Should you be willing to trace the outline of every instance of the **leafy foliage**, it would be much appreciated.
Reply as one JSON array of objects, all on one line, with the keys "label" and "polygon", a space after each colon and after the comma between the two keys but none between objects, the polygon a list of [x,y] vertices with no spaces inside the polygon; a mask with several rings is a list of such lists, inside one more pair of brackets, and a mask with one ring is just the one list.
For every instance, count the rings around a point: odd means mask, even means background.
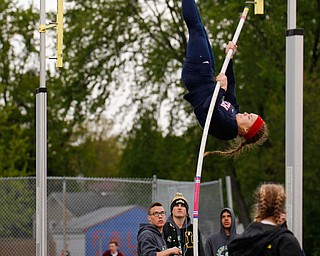
[{"label": "leafy foliage", "polygon": [[[180,80],[181,69],[184,59],[187,41],[187,32],[181,14],[181,0],[84,0],[66,2],[64,44],[64,68],[55,72],[47,71],[48,99],[48,175],[76,175],[81,173],[90,176],[116,176],[149,177],[154,174],[161,178],[184,180],[193,180],[202,130],[197,125],[190,106],[183,100],[182,95],[186,92]],[[227,174],[232,176],[235,184],[234,192],[238,196],[235,205],[243,222],[248,223],[252,192],[260,182],[271,181],[284,182],[285,152],[285,58],[286,3],[265,0],[265,16],[255,16],[250,12],[238,42],[239,47],[235,57],[235,69],[237,81],[237,95],[241,111],[260,113],[269,125],[270,138],[264,146],[243,155],[235,161],[214,157],[205,158],[202,180],[219,179]],[[0,50],[1,61],[0,66],[0,171],[3,176],[31,175],[35,173],[35,98],[34,92],[39,82],[36,68],[32,65],[37,57],[39,43],[33,34],[38,16],[35,10],[18,8],[16,1],[6,0],[0,3]],[[320,194],[317,184],[319,171],[317,160],[319,126],[319,62],[320,38],[319,1],[303,1],[299,2],[297,23],[305,29],[304,92],[304,244],[307,254],[318,255],[320,250],[319,242],[313,239],[320,229],[309,225],[308,221],[311,217],[316,224],[320,209],[316,204],[316,195]],[[222,64],[226,42],[231,40],[244,6],[239,1],[211,0],[202,0],[197,2],[214,50],[218,71]],[[113,120],[124,124],[130,114],[136,116],[132,126],[128,125],[120,138],[94,134],[88,124],[96,121],[113,107],[112,96],[119,93],[126,95],[124,104]],[[222,149],[229,145],[212,138],[208,138],[207,149]],[[168,109],[168,128],[164,132],[160,124],[163,109]],[[54,21],[55,13],[49,15]],[[107,122],[104,127],[112,127]],[[15,51],[17,44],[20,51]]]},{"label": "leafy foliage", "polygon": [[[0,55],[1,59],[0,68],[0,145],[0,160],[1,158],[0,171],[1,175],[8,176],[24,175],[33,172],[32,162],[33,163],[31,144],[30,141],[33,137],[28,130],[33,127],[34,113],[34,104],[30,101],[34,95],[30,90],[32,83],[38,80],[33,69],[27,69],[24,63],[29,62],[35,52],[35,42],[31,28],[35,25],[35,21],[36,15],[29,9],[19,9],[12,1],[2,1],[0,5],[0,25],[1,29],[0,40]],[[17,51],[17,47],[21,50]]]},{"label": "leafy foliage", "polygon": [[[1,207],[0,214],[0,237],[4,238],[7,237],[27,237],[31,238],[33,234],[33,228],[32,230],[33,221],[33,217],[35,213],[35,207],[34,203],[35,191],[30,189],[32,186],[28,183],[31,181],[27,180],[15,181],[15,185],[9,180],[2,182],[0,189],[0,198],[1,205],[6,207]],[[8,216],[10,216],[10,221],[8,221]],[[19,187],[16,185],[19,184]]]}]

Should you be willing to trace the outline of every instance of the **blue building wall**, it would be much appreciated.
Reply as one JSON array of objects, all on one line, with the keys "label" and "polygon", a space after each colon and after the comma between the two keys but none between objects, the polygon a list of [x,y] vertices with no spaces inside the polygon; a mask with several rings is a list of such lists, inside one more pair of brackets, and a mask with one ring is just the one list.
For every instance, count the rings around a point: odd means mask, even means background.
[{"label": "blue building wall", "polygon": [[141,208],[137,207],[129,210],[120,214],[101,223],[93,226],[86,230],[86,256],[101,256],[104,251],[108,250],[108,244],[110,240],[116,240],[119,245],[119,250],[123,252],[127,256],[133,256],[137,255],[137,235],[139,228],[140,223],[147,223],[147,211]]}]

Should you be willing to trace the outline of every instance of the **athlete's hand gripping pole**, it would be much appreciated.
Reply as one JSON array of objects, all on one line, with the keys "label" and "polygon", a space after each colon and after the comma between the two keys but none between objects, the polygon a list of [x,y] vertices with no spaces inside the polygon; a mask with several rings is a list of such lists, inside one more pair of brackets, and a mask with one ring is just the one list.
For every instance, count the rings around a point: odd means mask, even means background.
[{"label": "athlete's hand gripping pole", "polygon": [[[196,175],[195,179],[194,194],[194,201],[193,224],[193,246],[194,256],[198,256],[198,213],[200,190],[200,186],[202,167],[204,155],[205,148],[208,134],[209,127],[210,125],[213,112],[218,93],[220,89],[220,82],[217,82],[215,88],[213,96],[211,100],[204,128],[198,157],[198,161]],[[236,44],[248,12],[249,8],[246,6],[244,9],[237,27],[236,31],[232,40],[233,43]],[[220,73],[225,73],[234,50],[230,49],[227,54],[225,59]]]}]

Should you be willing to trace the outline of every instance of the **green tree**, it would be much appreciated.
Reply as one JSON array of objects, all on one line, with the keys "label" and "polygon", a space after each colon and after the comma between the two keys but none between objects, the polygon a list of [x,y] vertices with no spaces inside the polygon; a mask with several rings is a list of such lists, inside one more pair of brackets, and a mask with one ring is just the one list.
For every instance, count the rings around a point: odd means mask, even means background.
[{"label": "green tree", "polygon": [[[236,58],[236,69],[238,96],[241,110],[260,113],[269,124],[270,134],[270,140],[262,147],[244,155],[235,161],[225,161],[223,165],[222,160],[206,159],[203,174],[204,178],[211,177],[218,178],[225,174],[231,174],[235,182],[236,194],[241,195],[238,201],[243,201],[242,207],[246,216],[242,218],[245,223],[250,222],[249,214],[252,192],[260,182],[269,181],[284,182],[285,130],[285,42],[286,20],[286,4],[282,3],[275,5],[270,2],[265,1],[266,15],[262,16],[254,16],[250,13],[239,41],[239,48]],[[305,177],[305,195],[306,215],[310,214],[308,209],[315,206],[310,196],[319,189],[309,179],[315,175],[318,171],[314,156],[311,152],[315,152],[317,128],[317,105],[314,101],[318,94],[315,86],[317,82],[318,65],[319,33],[317,18],[319,8],[313,1],[314,9],[307,4],[301,8],[299,19],[302,25],[306,23],[308,39],[306,43],[306,52],[305,75],[306,79],[305,102],[306,109],[305,118],[306,127],[305,132]],[[198,1],[202,13],[216,54],[217,67],[221,67],[223,56],[223,44],[231,39],[239,18],[236,14],[241,12],[243,8],[239,2],[211,1]],[[162,68],[171,52],[160,43],[151,40],[155,37],[152,33],[150,41],[156,45],[149,48],[158,50],[150,59],[146,56],[145,61],[149,65],[144,66],[143,71],[150,70],[147,81],[153,84],[153,90],[147,90],[149,96],[154,92],[161,96],[163,92],[169,93],[170,84],[181,85],[177,83],[165,81],[167,86],[158,93],[157,88],[158,79],[170,78],[165,71],[169,70],[173,72],[169,67]],[[173,18],[171,23],[175,24],[167,27],[166,32],[170,31],[170,37],[175,42],[182,42],[181,47],[185,49],[185,43],[183,34],[178,41],[175,41],[177,35],[181,35],[176,27],[183,26]],[[224,148],[228,143],[209,142],[208,146],[213,145],[213,148]],[[314,253],[318,249],[313,241],[308,250]],[[313,234],[306,224],[304,235],[308,237]],[[179,1],[174,1],[170,3],[178,10],[174,13],[179,13]],[[155,113],[159,111],[160,101],[166,98],[157,98]],[[144,19],[148,21],[145,27],[150,31],[157,31],[158,28],[149,28],[150,20]],[[154,60],[154,55],[162,60],[152,66]],[[176,56],[178,70],[182,61]],[[173,104],[172,113],[177,113],[174,109],[178,106]],[[157,18],[160,22],[152,24],[161,24],[161,18]],[[158,52],[164,49],[162,55]],[[146,81],[144,89],[148,88]],[[199,143],[194,139],[193,144]],[[159,33],[156,39],[161,38]],[[172,117],[177,119],[177,115]],[[172,121],[172,126],[176,125]]]},{"label": "green tree", "polygon": [[[179,78],[187,44],[187,32],[181,14],[181,0],[162,1],[150,0],[129,1],[125,0],[95,1],[67,1],[66,6],[71,6],[65,13],[65,68],[54,74],[48,73],[48,175],[74,175],[85,169],[90,170],[89,166],[92,161],[102,161],[98,154],[107,142],[92,139],[85,122],[94,120],[110,107],[110,98],[117,90],[129,91],[129,96],[116,119],[124,121],[132,110],[136,117],[133,128],[125,141],[120,170],[122,176],[149,177],[155,172],[159,177],[193,180],[202,130],[196,123],[192,110],[181,96],[186,92]],[[245,223],[250,222],[249,213],[252,192],[261,181],[284,181],[285,143],[285,55],[286,3],[274,3],[268,0],[265,4],[265,15],[255,16],[250,12],[238,42],[239,48],[235,58],[238,100],[242,111],[256,112],[262,115],[269,125],[270,138],[264,146],[243,155],[235,161],[214,157],[205,158],[203,170],[203,180],[219,178],[228,174],[233,177],[237,199],[236,210],[241,211],[241,220]],[[38,16],[32,9],[25,10],[17,8],[14,1],[1,1],[0,11],[3,18],[0,23],[3,28],[0,40],[2,62],[0,66],[1,106],[6,114],[1,117],[8,129],[0,131],[7,136],[3,143],[11,142],[11,149],[21,148],[26,154],[18,160],[8,161],[7,166],[22,173],[34,173],[34,109],[34,91],[38,84],[36,69],[25,64],[33,60],[38,42],[32,37]],[[319,170],[317,163],[317,135],[319,131],[318,97],[319,49],[319,5],[317,1],[300,1],[298,11],[298,26],[305,27],[304,148],[304,214],[306,222],[304,233],[306,251],[314,255],[319,254],[320,244],[311,237],[317,232],[306,221],[312,217],[316,220],[320,209],[315,203],[320,190],[317,185]],[[224,58],[224,47],[226,42],[231,39],[244,6],[238,1],[215,0],[211,1],[197,1],[214,50],[218,71]],[[158,124],[163,104],[169,106],[169,128],[165,136]],[[222,149],[229,145],[209,137],[207,149]],[[12,41],[17,39],[21,45],[22,53],[18,55],[13,49]],[[0,150],[5,155],[10,147],[6,143]],[[176,137],[176,131],[183,131],[183,135]],[[94,165],[99,171],[101,166]]]},{"label": "green tree", "polygon": [[[125,108],[118,113],[118,120],[125,119],[133,104],[138,109],[151,109],[159,116],[160,107],[163,101],[168,99],[167,93],[171,90],[176,91],[177,84],[181,89],[179,69],[183,63],[184,49],[181,45],[186,44],[185,30],[180,12],[180,3],[176,1],[157,4],[155,1],[98,1],[94,2],[86,0],[75,2],[73,8],[66,11],[65,46],[65,68],[59,73],[61,81],[60,94],[66,107],[64,115],[68,114],[68,109],[72,108],[75,121],[91,114],[99,116],[105,109],[105,103],[109,104],[110,97],[118,90],[130,91],[130,96],[125,103]],[[171,100],[178,107],[178,102]]]},{"label": "green tree", "polygon": [[27,67],[26,63],[32,61],[33,54],[36,53],[35,47],[36,45],[33,36],[33,29],[36,17],[31,8],[27,9],[21,9],[17,7],[17,2],[7,0],[0,3],[0,25],[1,29],[0,38],[0,55],[1,59],[0,68],[0,121],[1,125],[0,132],[0,156],[1,160],[0,171],[0,176],[10,176],[25,175],[28,173],[34,173],[34,156],[32,153],[32,139],[35,136],[29,131],[33,127],[34,113],[34,105],[31,100],[34,95],[34,89],[30,90],[34,84],[38,80],[32,67]]},{"label": "green tree", "polygon": [[98,125],[99,131],[91,131],[81,137],[81,143],[72,147],[72,157],[70,160],[70,168],[73,170],[77,170],[78,174],[86,176],[101,177],[115,177],[119,175],[119,160],[120,162],[122,148],[118,136],[110,136],[110,129],[111,125],[109,121],[103,120],[101,119]]},{"label": "green tree", "polygon": [[2,180],[0,188],[0,201],[2,206],[0,210],[0,237],[27,237],[31,238],[33,234],[33,217],[35,213],[35,207],[34,202],[35,194],[34,187],[33,183],[33,187],[29,180]]},{"label": "green tree", "polygon": [[25,137],[25,132],[18,123],[12,123],[11,125],[9,120],[12,113],[8,107],[2,107],[0,113],[0,176],[5,177],[17,176],[22,175],[26,175],[28,168],[28,164],[30,160],[29,154],[28,137]]},{"label": "green tree", "polygon": [[155,174],[158,176],[163,177],[163,173],[160,173],[160,168],[158,159],[159,155],[155,152],[159,152],[158,145],[162,137],[162,133],[158,129],[155,123],[156,121],[150,112],[147,112],[139,122],[136,128],[132,130],[127,139],[126,146],[123,152],[122,157],[120,164],[120,173],[122,176],[135,177],[151,177]]},{"label": "green tree", "polygon": [[304,29],[304,115],[304,130],[303,137],[304,141],[303,154],[304,159],[303,163],[304,177],[304,223],[304,247],[307,255],[320,255],[320,244],[318,240],[313,238],[320,235],[318,227],[312,228],[308,222],[311,217],[316,224],[320,219],[319,215],[320,209],[316,203],[319,199],[320,189],[317,184],[320,173],[319,165],[317,161],[318,155],[318,137],[320,124],[319,111],[319,100],[320,90],[319,85],[320,55],[320,24],[319,19],[320,7],[319,2],[315,1],[308,2],[304,0],[300,5],[298,12],[297,24]]},{"label": "green tree", "polygon": [[[0,176],[14,176],[35,175],[35,163],[36,119],[35,112],[36,108],[35,91],[39,86],[38,68],[35,64],[39,58],[39,39],[35,38],[35,32],[39,18],[39,10],[34,9],[32,5],[27,7],[21,7],[17,1],[7,0],[0,3],[1,28],[0,41],[0,54],[2,62],[0,64],[0,142],[0,161]],[[62,87],[64,81],[62,77],[57,78],[54,73],[47,71],[48,105],[47,111],[48,119],[48,175],[76,175],[82,170],[78,169],[79,165],[73,163],[75,158],[87,161],[99,145],[88,147],[91,134],[86,124],[90,119],[86,113],[80,116],[72,113],[78,106],[72,98],[70,103],[67,99],[73,96],[72,89],[69,94]],[[80,147],[85,147],[93,151],[86,153]],[[101,175],[101,168],[91,173]],[[115,146],[113,156],[119,154]],[[79,141],[87,144],[79,145]],[[106,169],[116,169],[109,167]]]}]

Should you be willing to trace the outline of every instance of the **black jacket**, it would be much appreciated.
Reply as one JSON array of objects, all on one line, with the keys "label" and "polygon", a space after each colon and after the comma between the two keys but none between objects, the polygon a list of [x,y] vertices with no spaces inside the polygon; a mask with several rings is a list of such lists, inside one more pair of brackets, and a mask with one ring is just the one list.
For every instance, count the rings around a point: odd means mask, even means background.
[{"label": "black jacket", "polygon": [[[183,228],[179,229],[176,225],[173,220],[172,215],[171,214],[168,218],[166,223],[163,229],[164,238],[168,248],[177,247],[182,251],[182,255],[185,256],[193,256],[193,224],[191,224],[191,219],[187,216],[186,220],[183,226]],[[198,242],[199,256],[204,256],[204,250],[201,237],[200,231],[199,230],[198,235],[199,240]]]},{"label": "black jacket", "polygon": [[248,226],[244,233],[240,235],[235,239],[228,244],[228,248],[229,256],[302,256],[302,251],[298,241],[295,237],[291,231],[289,231],[285,225],[279,226],[269,225],[258,222],[254,222]]}]

